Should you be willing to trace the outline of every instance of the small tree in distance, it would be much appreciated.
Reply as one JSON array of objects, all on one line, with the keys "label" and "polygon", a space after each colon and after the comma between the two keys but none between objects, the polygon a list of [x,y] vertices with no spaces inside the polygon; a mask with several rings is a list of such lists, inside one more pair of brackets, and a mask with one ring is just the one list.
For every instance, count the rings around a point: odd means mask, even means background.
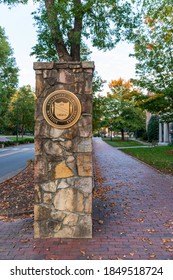
[{"label": "small tree in distance", "polygon": [[31,87],[28,85],[29,86],[24,86],[22,87],[14,93],[10,100],[9,107],[7,112],[8,122],[7,124],[9,129],[15,133],[18,129],[17,133],[21,134],[22,138],[26,132],[30,132],[33,133],[34,131],[34,116],[35,98],[36,100],[35,94],[31,91]]},{"label": "small tree in distance", "polygon": [[123,79],[119,78],[118,80],[113,80],[109,85],[111,91],[112,92],[107,94],[108,98],[114,99],[115,101],[114,105],[115,103],[116,111],[117,111],[116,115],[112,120],[114,130],[115,129],[121,131],[122,140],[124,140],[124,135],[125,131],[132,132],[134,132],[140,129],[144,129],[145,125],[145,116],[141,109],[135,105],[133,98],[134,95],[138,94],[137,90],[130,81],[131,80],[126,81]]}]

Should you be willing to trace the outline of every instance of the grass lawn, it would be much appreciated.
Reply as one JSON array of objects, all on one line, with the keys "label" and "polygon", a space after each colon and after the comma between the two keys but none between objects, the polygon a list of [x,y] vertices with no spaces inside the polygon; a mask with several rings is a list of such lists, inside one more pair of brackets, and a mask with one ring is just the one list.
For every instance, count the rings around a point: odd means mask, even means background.
[{"label": "grass lawn", "polygon": [[122,140],[119,138],[114,138],[113,137],[112,142],[110,138],[103,138],[103,142],[104,141],[110,145],[114,147],[124,147],[139,146],[145,146],[145,145],[134,140]]},{"label": "grass lawn", "polygon": [[173,176],[173,146],[156,146],[158,147],[144,148],[122,149],[122,151],[130,155],[135,157],[144,162],[167,174],[172,174]]},{"label": "grass lawn", "polygon": [[[9,135],[11,136],[5,136],[4,134],[5,138],[3,137],[1,137],[2,136],[4,135],[0,135],[0,142],[0,148],[2,147],[6,147],[16,145],[17,140],[15,135],[13,136]],[[34,136],[30,135],[26,135],[22,138],[20,135],[18,138],[18,144],[24,144],[33,143],[34,141]]]},{"label": "grass lawn", "polygon": [[[27,138],[34,138],[34,136],[25,136],[24,134],[23,138],[20,136],[18,136],[18,140],[21,140]],[[16,136],[7,136],[7,138],[13,141],[16,141]]]}]

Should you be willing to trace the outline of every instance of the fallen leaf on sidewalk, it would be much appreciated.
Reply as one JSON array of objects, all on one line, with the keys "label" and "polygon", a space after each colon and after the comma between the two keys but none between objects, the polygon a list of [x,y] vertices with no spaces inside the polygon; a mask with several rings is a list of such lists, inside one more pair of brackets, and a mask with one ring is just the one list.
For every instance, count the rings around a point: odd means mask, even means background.
[{"label": "fallen leaf on sidewalk", "polygon": [[166,251],[173,252],[173,245],[168,245],[170,246],[166,246]]},{"label": "fallen leaf on sidewalk", "polygon": [[141,223],[145,222],[144,221],[144,218],[140,218],[138,219],[134,220]]},{"label": "fallen leaf on sidewalk", "polygon": [[14,218],[18,216],[19,213],[21,217],[22,214],[29,215],[33,212],[34,196],[34,170],[33,165],[29,165],[26,169],[21,172],[14,177],[4,182],[0,183],[0,190],[1,188],[0,199],[1,203],[0,207],[1,211],[1,215],[5,218],[9,216]]},{"label": "fallen leaf on sidewalk", "polygon": [[158,232],[157,230],[152,229],[148,229],[144,231],[151,233]]},{"label": "fallen leaf on sidewalk", "polygon": [[149,238],[146,238],[144,237],[140,239],[143,240],[141,241],[148,243],[149,245],[153,245],[153,244]]},{"label": "fallen leaf on sidewalk", "polygon": [[164,243],[168,243],[173,242],[173,239],[162,239],[163,244]]},{"label": "fallen leaf on sidewalk", "polygon": [[80,250],[81,253],[84,257],[86,253],[84,250]]},{"label": "fallen leaf on sidewalk", "polygon": [[112,207],[116,206],[116,203],[114,202],[112,203],[110,203],[109,206]]},{"label": "fallen leaf on sidewalk", "polygon": [[30,239],[26,239],[24,240],[20,240],[21,243],[26,243],[30,241]]}]

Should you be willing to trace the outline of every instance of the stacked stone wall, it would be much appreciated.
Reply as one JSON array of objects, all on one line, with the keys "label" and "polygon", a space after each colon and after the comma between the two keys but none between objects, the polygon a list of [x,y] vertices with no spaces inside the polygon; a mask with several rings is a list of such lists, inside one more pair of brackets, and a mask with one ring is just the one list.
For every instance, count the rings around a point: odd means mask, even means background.
[{"label": "stacked stone wall", "polygon": [[[47,63],[40,63],[38,62],[33,64],[36,72],[36,90],[37,100],[35,116],[35,183],[34,232],[35,238],[45,237],[66,238],[88,238],[92,237],[92,79],[94,67],[93,62]],[[77,123],[70,128],[62,129],[58,129],[48,124],[44,118],[42,110],[44,99],[51,93],[58,90],[66,90],[75,94],[80,101],[82,109],[81,115]]]}]

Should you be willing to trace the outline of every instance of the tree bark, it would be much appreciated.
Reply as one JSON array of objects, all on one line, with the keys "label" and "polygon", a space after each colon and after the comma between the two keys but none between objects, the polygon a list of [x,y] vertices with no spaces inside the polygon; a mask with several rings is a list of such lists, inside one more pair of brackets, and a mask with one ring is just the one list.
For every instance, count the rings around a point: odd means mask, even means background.
[{"label": "tree bark", "polygon": [[123,142],[124,140],[124,129],[121,129],[121,134]]},{"label": "tree bark", "polygon": [[74,21],[74,29],[72,31],[71,51],[71,56],[73,61],[80,61],[80,47],[81,41],[82,23],[82,19],[83,15],[81,9],[82,3],[81,5],[81,0],[74,0],[74,9],[76,13],[76,15]]}]

